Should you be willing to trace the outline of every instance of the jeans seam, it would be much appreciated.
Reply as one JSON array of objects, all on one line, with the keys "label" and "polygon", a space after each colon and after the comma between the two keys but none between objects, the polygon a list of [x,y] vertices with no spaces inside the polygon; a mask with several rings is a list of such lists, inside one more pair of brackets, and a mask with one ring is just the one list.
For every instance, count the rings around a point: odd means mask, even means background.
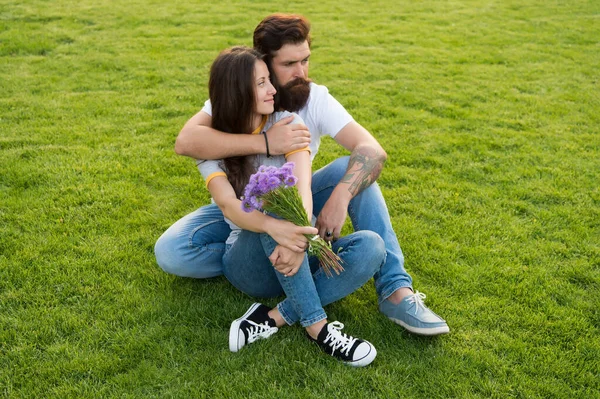
[{"label": "jeans seam", "polygon": [[379,304],[380,304],[384,301],[396,291],[401,288],[410,288],[412,291],[412,285],[408,284],[408,285],[404,284],[403,281],[397,281],[396,283],[390,286],[392,288],[389,288],[383,293],[379,299]]},{"label": "jeans seam", "polygon": [[[351,221],[356,220],[357,219],[352,204],[352,199],[349,203],[348,208],[348,212],[351,219]],[[359,225],[357,220],[356,225],[357,226],[353,226],[353,230],[356,231],[360,231],[361,229]]]},{"label": "jeans seam", "polygon": [[[317,316],[305,321],[299,320],[299,321],[302,326],[302,327],[306,327],[316,323],[327,318],[326,312],[323,309],[320,314]],[[283,310],[282,302],[277,305],[277,308],[279,312],[284,320],[288,325],[292,325],[296,322],[292,322],[288,314]]]},{"label": "jeans seam", "polygon": [[291,325],[294,323],[290,321],[290,318],[284,310],[282,304],[284,302],[280,302],[279,304],[278,302],[277,308],[282,317],[286,323],[286,324]]},{"label": "jeans seam", "polygon": [[[325,319],[327,317],[325,312],[319,301],[319,305],[320,309],[317,314],[318,315],[307,320],[302,320],[302,318],[299,314],[298,316],[300,324],[304,327],[314,324],[321,320]],[[286,277],[284,277],[283,281],[280,281],[282,287],[285,293],[286,289],[285,286],[289,286],[291,284],[290,280]],[[278,304],[278,308],[283,317],[287,324],[290,324],[290,319],[288,314],[284,315],[280,306]],[[291,297],[286,295],[288,300],[295,301]],[[314,281],[315,276],[311,273],[311,277]],[[308,267],[310,272],[309,264],[305,266]]]},{"label": "jeans seam", "polygon": [[[188,237],[188,246],[191,247],[201,247],[207,248],[209,244],[206,244],[202,246],[198,246],[193,244],[193,238],[196,233],[197,232],[201,229],[206,228],[206,227],[216,223],[219,223],[224,221],[224,219],[220,219],[218,220],[214,220],[199,226],[192,230],[189,236]],[[216,252],[222,252],[219,250],[212,250]]]},{"label": "jeans seam", "polygon": [[313,196],[316,194],[320,193],[320,192],[330,188],[334,188],[338,185],[336,184],[326,184],[326,185],[319,187],[313,190],[312,191]]},{"label": "jeans seam", "polygon": [[216,253],[219,252],[224,254],[225,252],[224,250],[218,249],[213,249],[208,247],[208,245],[205,245],[204,248],[205,251]]},{"label": "jeans seam", "polygon": [[325,312],[323,311],[321,315],[312,318],[303,322],[304,321],[300,321],[300,323],[302,326],[303,327],[307,327],[311,325],[315,324],[320,321],[327,319],[327,316]]}]

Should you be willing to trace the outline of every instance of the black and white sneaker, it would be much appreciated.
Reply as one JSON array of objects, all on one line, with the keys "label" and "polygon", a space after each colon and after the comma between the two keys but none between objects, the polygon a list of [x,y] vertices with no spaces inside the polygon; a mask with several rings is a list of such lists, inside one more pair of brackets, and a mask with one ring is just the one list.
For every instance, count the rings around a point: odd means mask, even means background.
[{"label": "black and white sneaker", "polygon": [[268,316],[268,312],[272,309],[259,303],[254,303],[243,316],[233,321],[230,328],[229,337],[229,347],[232,352],[238,352],[244,346],[260,339],[266,339],[278,331],[274,320]]},{"label": "black and white sneaker", "polygon": [[335,321],[325,325],[320,332],[316,340],[309,336],[310,339],[315,342],[327,353],[337,358],[343,362],[352,366],[359,367],[365,366],[369,364],[375,359],[377,352],[374,346],[367,341],[355,338],[347,335],[340,331],[345,327],[342,323]]}]

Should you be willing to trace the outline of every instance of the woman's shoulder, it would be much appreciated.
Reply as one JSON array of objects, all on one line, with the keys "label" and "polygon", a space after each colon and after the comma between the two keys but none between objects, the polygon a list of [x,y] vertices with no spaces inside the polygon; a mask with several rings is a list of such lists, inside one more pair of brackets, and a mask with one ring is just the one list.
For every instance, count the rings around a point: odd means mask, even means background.
[{"label": "woman's shoulder", "polygon": [[293,116],[295,120],[291,123],[304,123],[301,117],[296,113],[291,112],[287,111],[277,111],[270,115],[268,122],[269,126],[270,126],[285,118],[289,116]]},{"label": "woman's shoulder", "polygon": [[288,116],[292,115],[297,116],[297,115],[298,114],[287,111],[283,110],[285,111],[277,111],[272,114],[271,113],[271,118],[274,122],[274,123]]}]

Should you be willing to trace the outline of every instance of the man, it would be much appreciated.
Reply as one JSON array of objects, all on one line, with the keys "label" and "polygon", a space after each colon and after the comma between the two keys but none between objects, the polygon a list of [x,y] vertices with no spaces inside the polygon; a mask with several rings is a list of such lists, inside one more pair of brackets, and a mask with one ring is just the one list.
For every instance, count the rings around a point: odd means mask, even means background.
[{"label": "man", "polygon": [[[209,103],[186,123],[176,141],[175,150],[178,154],[200,159],[219,159],[233,156],[257,154],[282,154],[309,146],[313,157],[317,154],[321,136],[328,135],[351,152],[351,156],[338,159],[313,174],[312,184],[313,208],[319,233],[326,240],[337,240],[348,212],[355,230],[370,230],[380,234],[386,245],[386,261],[374,278],[379,301],[379,309],[390,319],[413,333],[424,335],[437,335],[450,332],[447,323],[423,304],[424,294],[412,291],[412,280],[403,267],[404,258],[391,223],[387,207],[376,181],[388,156],[375,138],[352,118],[339,102],[332,97],[325,86],[317,85],[307,80],[310,54],[310,25],[304,17],[295,15],[275,14],[266,17],[254,31],[254,47],[263,53],[277,91],[277,107],[297,112],[307,125],[289,124],[290,120],[281,121],[262,135],[232,135],[211,129],[211,108]],[[203,207],[179,220],[164,233],[156,243],[155,252],[158,264],[166,271],[181,276],[203,278],[221,275],[221,259],[229,229],[217,205],[211,204]],[[286,267],[286,251],[302,250],[291,246],[281,248],[270,259],[279,271]]]}]

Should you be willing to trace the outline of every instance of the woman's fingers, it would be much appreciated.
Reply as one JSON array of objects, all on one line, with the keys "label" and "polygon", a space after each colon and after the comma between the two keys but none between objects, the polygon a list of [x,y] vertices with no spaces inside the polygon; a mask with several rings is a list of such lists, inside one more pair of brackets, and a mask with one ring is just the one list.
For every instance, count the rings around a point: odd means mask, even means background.
[{"label": "woman's fingers", "polygon": [[319,233],[319,231],[317,228],[310,226],[302,226],[300,227],[299,228],[299,233],[305,235],[303,234],[310,235],[315,235]]},{"label": "woman's fingers", "polygon": [[297,273],[299,269],[300,268],[294,267],[292,267],[288,269],[283,273],[286,277],[291,277]]},{"label": "woman's fingers", "polygon": [[297,270],[292,270],[285,275],[287,277],[291,277],[297,273]]}]

